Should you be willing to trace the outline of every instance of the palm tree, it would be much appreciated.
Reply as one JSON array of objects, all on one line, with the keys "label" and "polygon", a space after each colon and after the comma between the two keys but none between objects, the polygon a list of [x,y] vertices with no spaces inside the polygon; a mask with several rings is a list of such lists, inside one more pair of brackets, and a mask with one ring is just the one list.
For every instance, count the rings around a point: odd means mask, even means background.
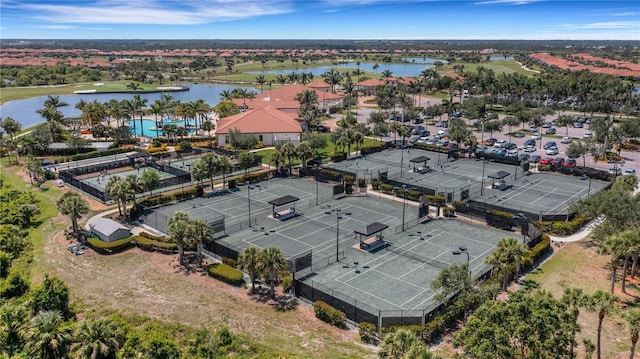
[{"label": "palm tree", "polygon": [[60,101],[59,96],[53,96],[49,95],[47,99],[44,103],[44,107],[36,112],[40,114],[47,122],[54,142],[57,140],[56,133],[59,126],[63,119],[63,114],[58,108],[68,106],[68,104]]},{"label": "palm tree", "polygon": [[140,182],[145,191],[149,191],[151,196],[153,196],[153,190],[159,186],[160,180],[160,176],[158,171],[154,169],[145,169],[142,174],[140,178]]},{"label": "palm tree", "polygon": [[610,294],[606,292],[601,290],[597,290],[590,299],[587,304],[587,308],[591,311],[597,311],[598,313],[597,347],[597,358],[601,359],[601,340],[602,324],[604,319],[607,314],[610,314],[615,311],[615,303],[618,299],[617,297]]},{"label": "palm tree", "polygon": [[158,138],[160,132],[159,128],[160,128],[159,124],[158,117],[164,114],[166,110],[164,102],[160,101],[161,100],[157,100],[152,104],[150,106],[150,113],[154,115],[155,116],[156,134],[156,138]]},{"label": "palm tree", "polygon": [[81,116],[81,120],[85,123],[90,127],[101,123],[104,118],[107,114],[106,109],[102,104],[96,101],[92,101],[94,102],[85,103],[84,107],[81,108],[82,113]]},{"label": "palm tree", "polygon": [[283,153],[276,149],[270,156],[270,161],[275,164],[276,169],[280,169],[279,168],[280,163],[284,162],[284,158]]},{"label": "palm tree", "polygon": [[263,75],[259,75],[256,77],[256,81],[260,86],[260,93],[264,92],[263,91],[263,86],[266,82],[265,76]]},{"label": "palm tree", "polygon": [[213,229],[204,221],[199,219],[192,219],[190,226],[190,232],[192,240],[196,242],[197,257],[200,265],[202,265],[202,250],[204,243],[209,241],[213,239],[214,235]]},{"label": "palm tree", "polygon": [[140,179],[137,174],[129,174],[124,180],[129,189],[129,197],[127,198],[132,200],[134,207],[136,204],[136,195],[144,191],[144,185]]},{"label": "palm tree", "polygon": [[276,74],[275,80],[274,78],[275,82],[276,82],[282,86],[287,82],[287,78],[283,75],[282,74],[278,74],[277,76]]},{"label": "palm tree", "polygon": [[255,282],[259,277],[263,269],[261,266],[262,263],[261,258],[261,252],[257,248],[252,246],[245,249],[239,254],[238,260],[238,264],[241,269],[247,272],[252,283],[251,293],[255,293]]},{"label": "palm tree", "polygon": [[79,234],[78,221],[82,216],[84,214],[88,213],[89,208],[87,202],[83,199],[75,192],[66,192],[57,200],[57,207],[60,212],[61,213],[70,217],[72,224],[72,229],[77,238],[79,238]]},{"label": "palm tree", "polygon": [[125,337],[124,333],[118,325],[108,318],[101,318],[97,319],[89,319],[82,321],[77,330],[75,336],[75,342],[72,346],[73,350],[78,353],[78,358],[91,359],[115,359],[117,353],[124,343]]},{"label": "palm tree", "polygon": [[8,117],[3,120],[0,120],[0,127],[2,127],[6,133],[10,136],[10,140],[13,141],[13,135],[18,132],[19,132],[21,128],[21,124],[10,117]]},{"label": "palm tree", "polygon": [[565,127],[565,135],[568,136],[568,129],[569,127],[573,127],[574,122],[572,116],[566,115],[560,115],[556,120],[556,126],[561,127]]},{"label": "palm tree", "polygon": [[230,157],[224,156],[218,156],[217,159],[215,166],[217,170],[218,171],[222,174],[223,178],[223,188],[226,187],[226,175],[227,173],[232,171],[233,169],[233,164],[229,158]]},{"label": "palm tree", "polygon": [[426,352],[427,350],[422,341],[416,336],[414,332],[408,329],[401,329],[397,331],[386,335],[381,345],[378,355],[379,358],[399,359],[410,358],[416,358],[421,357],[421,353]]},{"label": "palm tree", "polygon": [[184,255],[184,249],[185,243],[189,240],[190,230],[189,225],[191,220],[188,214],[184,212],[175,212],[169,219],[167,222],[167,227],[170,237],[177,245],[179,253],[179,263],[183,265]]},{"label": "palm tree", "polygon": [[390,77],[392,77],[392,71],[387,69],[381,72],[381,78],[384,78],[386,83],[388,83]]},{"label": "palm tree", "polygon": [[213,136],[211,136],[211,131],[215,130],[215,124],[211,121],[204,121],[202,124],[202,129],[205,131],[207,131],[209,139],[209,147],[211,147],[213,146],[212,139],[213,141]]},{"label": "palm tree", "polygon": [[578,329],[578,317],[580,313],[580,308],[587,305],[588,298],[586,294],[579,288],[565,288],[564,292],[561,299],[568,307],[572,311],[573,317],[573,321],[572,340],[570,353],[573,353],[574,349],[576,332]]},{"label": "palm tree", "polygon": [[299,113],[304,113],[313,109],[317,107],[318,103],[318,94],[313,90],[303,90],[303,92],[297,94],[296,99],[300,104]]},{"label": "palm tree", "polygon": [[22,335],[25,340],[25,350],[31,358],[52,359],[66,358],[68,354],[72,341],[72,327],[65,322],[61,314],[57,311],[43,311],[36,314],[31,320],[31,324],[23,329]]},{"label": "palm tree", "polygon": [[628,323],[630,329],[631,343],[630,355],[630,359],[634,359],[636,345],[639,337],[640,329],[640,308],[630,308],[624,315]]},{"label": "palm tree", "polygon": [[132,103],[135,110],[139,113],[140,118],[140,135],[144,137],[143,120],[143,108],[149,100],[141,98],[140,95],[135,94]]},{"label": "palm tree", "polygon": [[275,293],[274,288],[276,284],[279,280],[279,272],[284,270],[286,267],[286,261],[282,252],[279,248],[275,247],[269,247],[262,250],[260,254],[260,267],[264,270],[266,274],[266,278],[269,283],[270,287],[270,293],[272,298],[275,298]]},{"label": "palm tree", "polygon": [[21,338],[20,334],[20,330],[24,327],[24,323],[29,319],[29,309],[25,306],[21,304],[13,303],[8,302],[0,307],[0,331],[5,334],[0,337],[0,344],[4,348],[3,352],[8,353],[11,357],[11,353],[20,349],[25,345]]},{"label": "palm tree", "polygon": [[293,173],[292,172],[292,161],[296,154],[295,147],[291,142],[287,142],[283,144],[279,150],[282,155],[282,156],[288,160],[289,168],[289,174]]},{"label": "palm tree", "polygon": [[307,159],[309,159],[313,157],[314,153],[314,151],[309,141],[302,141],[296,148],[296,155],[301,161],[301,167],[306,170],[307,163]]},{"label": "palm tree", "polygon": [[[105,187],[105,192],[117,203],[120,217],[123,217],[123,208],[119,194],[123,185],[123,181],[121,177],[116,175],[112,175],[109,179]],[[126,212],[126,204],[125,202],[124,209]]]},{"label": "palm tree", "polygon": [[208,153],[202,157],[200,161],[202,163],[210,181],[211,190],[215,189],[214,188],[213,179],[214,176],[217,171],[217,164],[218,160],[217,156],[213,153]]},{"label": "palm tree", "polygon": [[202,183],[205,178],[207,178],[207,173],[206,168],[204,163],[200,160],[201,161],[195,161],[189,169],[192,177],[194,180],[198,182],[201,187]]}]

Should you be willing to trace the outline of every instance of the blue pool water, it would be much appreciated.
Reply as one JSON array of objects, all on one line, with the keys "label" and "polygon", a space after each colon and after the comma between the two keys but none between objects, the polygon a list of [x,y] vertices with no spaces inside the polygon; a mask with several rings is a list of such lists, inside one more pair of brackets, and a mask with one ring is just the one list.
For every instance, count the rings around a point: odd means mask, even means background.
[{"label": "blue pool water", "polygon": [[[135,136],[141,136],[143,132],[145,136],[151,137],[162,136],[164,131],[155,129],[156,128],[156,124],[154,120],[142,119],[143,126],[142,130],[141,132],[140,125],[140,119],[135,120]],[[184,121],[174,122],[165,121],[164,124],[175,124],[180,126],[184,126]],[[134,131],[133,120],[128,120],[124,122]],[[187,134],[191,135],[195,133],[195,130],[189,129]],[[191,121],[192,126],[194,121]]]}]

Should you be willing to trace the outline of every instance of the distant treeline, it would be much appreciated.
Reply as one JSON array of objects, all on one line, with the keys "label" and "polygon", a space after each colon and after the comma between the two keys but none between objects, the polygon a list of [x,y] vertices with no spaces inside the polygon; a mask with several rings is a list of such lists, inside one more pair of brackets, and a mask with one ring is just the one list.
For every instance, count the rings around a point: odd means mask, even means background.
[{"label": "distant treeline", "polygon": [[5,47],[81,49],[100,49],[106,51],[148,50],[197,49],[283,49],[290,48],[363,50],[367,49],[388,50],[440,50],[444,51],[461,50],[481,50],[489,48],[499,51],[550,51],[565,50],[574,52],[587,51],[638,51],[638,41],[622,40],[334,40],[328,39],[306,40],[65,40],[0,39],[0,46]]}]

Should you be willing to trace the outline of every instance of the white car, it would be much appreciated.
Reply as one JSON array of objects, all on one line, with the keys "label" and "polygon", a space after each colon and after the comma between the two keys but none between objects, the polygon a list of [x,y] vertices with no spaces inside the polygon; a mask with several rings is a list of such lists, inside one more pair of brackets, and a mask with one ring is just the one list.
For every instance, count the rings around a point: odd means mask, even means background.
[{"label": "white car", "polygon": [[558,149],[555,147],[551,147],[547,149],[546,152],[547,155],[557,155],[558,153]]},{"label": "white car", "polygon": [[636,170],[632,168],[628,168],[626,169],[625,169],[623,173],[626,175],[636,175]]},{"label": "white car", "polygon": [[539,140],[543,137],[542,136],[540,133],[535,133],[537,134],[533,134],[531,137],[532,139]]},{"label": "white car", "polygon": [[566,144],[568,144],[572,142],[572,138],[567,136],[564,136],[561,141],[561,143]]},{"label": "white car", "polygon": [[525,152],[534,152],[536,151],[536,147],[534,146],[526,146],[524,149]]},{"label": "white car", "polygon": [[495,148],[504,148],[507,143],[507,141],[505,140],[497,140],[494,145]]},{"label": "white car", "polygon": [[587,132],[585,132],[583,136],[583,138],[593,138],[593,133],[589,131]]},{"label": "white car", "polygon": [[514,149],[510,150],[508,150],[506,154],[507,157],[516,157],[518,155],[518,151]]},{"label": "white car", "polygon": [[615,167],[613,168],[609,168],[609,173],[617,175],[620,175],[622,172],[621,168]]}]

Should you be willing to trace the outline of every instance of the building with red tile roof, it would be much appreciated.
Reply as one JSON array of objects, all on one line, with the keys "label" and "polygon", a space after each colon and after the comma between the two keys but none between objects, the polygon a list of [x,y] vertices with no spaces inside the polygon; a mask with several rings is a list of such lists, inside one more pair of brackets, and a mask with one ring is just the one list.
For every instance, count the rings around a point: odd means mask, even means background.
[{"label": "building with red tile roof", "polygon": [[284,112],[274,108],[267,107],[263,108],[253,109],[231,116],[218,120],[216,131],[218,145],[222,146],[228,143],[228,135],[231,130],[239,130],[241,133],[254,135],[267,146],[272,146],[281,141],[289,141],[296,145],[299,144],[302,131],[300,124],[296,119],[298,115]]},{"label": "building with red tile roof", "polygon": [[233,99],[233,102],[239,107],[243,108],[245,105],[249,109],[272,107],[285,112],[294,113],[298,112],[300,105],[296,99],[299,94],[306,90],[314,91],[318,96],[318,105],[323,110],[340,104],[344,98],[344,93],[333,93],[323,88],[316,88],[299,84],[291,84],[256,95],[254,99]]}]

